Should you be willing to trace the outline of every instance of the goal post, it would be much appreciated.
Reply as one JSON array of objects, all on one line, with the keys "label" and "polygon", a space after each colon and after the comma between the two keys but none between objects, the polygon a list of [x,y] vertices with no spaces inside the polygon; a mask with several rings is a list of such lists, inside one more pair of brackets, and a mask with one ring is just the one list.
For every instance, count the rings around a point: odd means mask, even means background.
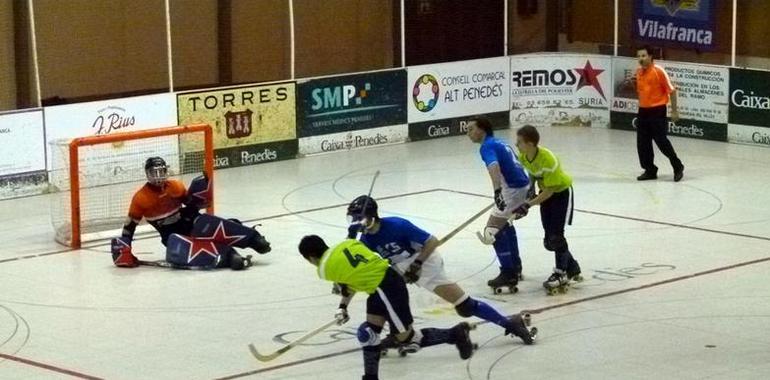
[{"label": "goal post", "polygon": [[[145,183],[144,162],[148,157],[157,156],[164,158],[169,166],[169,178],[181,179],[186,187],[192,178],[205,172],[212,182],[214,168],[213,135],[211,126],[204,124],[196,124],[90,136],[51,142],[52,161],[49,182],[52,190],[59,194],[52,194],[51,217],[56,234],[56,242],[80,249],[83,234],[117,229],[121,228],[126,219],[131,197]],[[185,144],[194,146],[197,150],[184,149]],[[213,213],[213,201],[206,212]]]}]

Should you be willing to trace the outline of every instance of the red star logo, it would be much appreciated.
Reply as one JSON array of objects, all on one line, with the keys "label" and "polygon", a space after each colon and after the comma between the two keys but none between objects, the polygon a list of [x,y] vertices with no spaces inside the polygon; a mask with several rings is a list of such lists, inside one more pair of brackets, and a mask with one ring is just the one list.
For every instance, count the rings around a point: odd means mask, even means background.
[{"label": "red star logo", "polygon": [[224,226],[224,222],[220,221],[211,236],[207,237],[197,237],[197,239],[203,240],[207,240],[218,243],[223,243],[231,246],[246,237],[246,235],[227,235]]},{"label": "red star logo", "polygon": [[582,68],[575,68],[574,70],[578,72],[581,77],[578,83],[577,90],[579,90],[583,87],[588,86],[592,86],[606,101],[606,98],[601,87],[598,76],[606,70],[600,69],[595,69],[591,66],[590,61],[587,60],[585,66]]},{"label": "red star logo", "polygon": [[207,241],[203,239],[195,238],[190,239],[190,238],[180,235],[179,237],[190,244],[190,247],[188,255],[188,263],[191,263],[198,255],[203,254],[208,254],[216,259],[219,255],[219,253],[215,243],[212,241]]},{"label": "red star logo", "polygon": [[210,180],[208,181],[207,182],[207,187],[204,189],[200,191],[193,193],[192,196],[201,200],[201,204],[208,206],[211,200],[211,189],[212,181]]}]

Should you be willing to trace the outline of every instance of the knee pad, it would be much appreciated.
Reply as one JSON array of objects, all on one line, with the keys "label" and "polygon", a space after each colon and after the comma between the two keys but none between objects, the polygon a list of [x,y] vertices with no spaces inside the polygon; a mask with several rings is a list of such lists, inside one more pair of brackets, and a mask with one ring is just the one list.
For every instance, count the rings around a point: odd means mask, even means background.
[{"label": "knee pad", "polygon": [[496,237],[501,230],[498,228],[491,226],[485,226],[483,234],[478,232],[477,231],[477,236],[482,243],[488,245],[492,245],[496,241]]},{"label": "knee pad", "polygon": [[357,338],[361,346],[364,347],[378,346],[380,343],[380,333],[383,328],[372,324],[368,322],[364,322],[357,328]]},{"label": "knee pad", "polygon": [[502,252],[510,252],[512,249],[512,244],[516,242],[516,233],[514,228],[511,225],[507,224],[500,229],[495,238],[496,238],[493,244],[495,250],[498,254]]},{"label": "knee pad", "polygon": [[469,296],[466,300],[456,306],[455,307],[456,311],[459,316],[467,318],[473,316],[477,305],[477,301],[470,297]]},{"label": "knee pad", "polygon": [[544,246],[546,250],[554,252],[559,252],[568,250],[568,245],[566,239],[563,234],[557,234],[559,235],[553,234],[555,235],[547,235],[544,239]]}]

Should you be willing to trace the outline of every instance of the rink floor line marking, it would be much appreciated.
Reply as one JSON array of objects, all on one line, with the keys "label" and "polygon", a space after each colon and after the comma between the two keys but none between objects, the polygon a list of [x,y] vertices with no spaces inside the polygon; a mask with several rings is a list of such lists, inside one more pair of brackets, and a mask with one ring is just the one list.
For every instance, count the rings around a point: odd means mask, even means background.
[{"label": "rink floor line marking", "polygon": [[[581,213],[640,222],[667,226],[697,231],[765,241],[770,241],[770,237],[759,236],[711,229],[674,223],[613,214],[595,211],[585,210],[576,208],[575,211]],[[441,191],[483,198],[492,199],[488,195],[464,191],[441,188],[432,189],[393,195],[377,198],[382,200],[393,199]],[[347,203],[330,205],[286,213],[277,214],[265,217],[244,220],[244,223],[249,223],[314,212],[326,210],[334,208],[347,206]],[[73,248],[64,248],[58,250],[2,259],[0,259],[0,264],[10,262],[27,259],[49,256],[73,251]],[[137,234],[135,240],[143,240],[157,238],[157,234],[154,230]],[[108,244],[108,242],[98,240],[81,247],[84,249],[90,249]]]},{"label": "rink floor line marking", "polygon": [[623,289],[593,296],[583,298],[558,304],[543,307],[526,311],[530,313],[537,314],[550,310],[585,302],[631,292],[650,288],[690,279],[702,276],[730,270],[742,267],[766,262],[770,262],[770,257],[766,257],[757,259],[719,267],[703,271],[659,281],[630,288]]},{"label": "rink floor line marking", "polygon": [[616,215],[612,214],[594,211],[576,209],[574,210],[583,213],[614,218],[624,219],[628,220],[674,227],[693,230],[702,232],[706,232],[725,235],[766,241],[770,241],[770,237],[759,236],[719,230],[710,229],[706,228],[668,222],[657,221],[640,218]]},{"label": "rink floor line marking", "polygon": [[[521,311],[533,314],[538,314],[552,310],[586,302],[650,288],[690,279],[702,276],[752,265],[766,262],[770,262],[770,257],[757,259],[716,268],[651,283],[587,297],[543,307]],[[345,350],[298,360],[281,364],[275,366],[253,370],[227,376],[215,378],[214,380],[230,380],[295,366],[352,353],[360,352],[360,348],[354,348]],[[481,325],[491,323],[487,321],[481,321],[476,324]]]},{"label": "rink floor line marking", "polygon": [[[698,231],[701,232],[706,232],[730,236],[746,238],[766,241],[770,241],[770,237],[761,236],[725,231],[674,223],[621,215],[607,213],[595,211],[586,210],[575,208],[574,211],[587,214],[634,221],[640,222],[667,226]],[[494,198],[487,195],[463,191],[447,189],[437,189],[437,190],[450,192],[484,198],[491,199]]]},{"label": "rink floor line marking", "polygon": [[[243,220],[243,223],[249,223],[280,218],[300,214],[310,213],[320,211],[341,207],[347,207],[349,203],[336,204],[291,212],[272,215],[264,217]],[[57,250],[2,259],[0,259],[0,264],[10,262],[60,254],[75,251],[73,248],[62,248]],[[443,189],[436,188],[432,189],[398,194],[388,196],[378,197],[379,200],[393,199],[417,195],[439,191],[446,191]],[[80,249],[91,249],[109,244],[109,239],[95,240],[83,245]],[[135,235],[134,241],[158,238],[157,232],[153,231],[142,232]]]},{"label": "rink floor line marking", "polygon": [[32,360],[12,355],[4,354],[0,353],[0,358],[6,359],[31,366],[67,375],[81,379],[96,380],[103,380],[103,378],[93,376],[70,370],[60,367],[55,366]]}]

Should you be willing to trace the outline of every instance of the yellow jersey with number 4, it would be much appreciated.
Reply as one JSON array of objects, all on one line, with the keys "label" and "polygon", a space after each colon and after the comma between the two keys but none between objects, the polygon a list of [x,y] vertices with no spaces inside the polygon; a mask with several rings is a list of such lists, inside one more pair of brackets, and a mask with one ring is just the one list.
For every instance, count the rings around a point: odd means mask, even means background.
[{"label": "yellow jersey with number 4", "polygon": [[538,147],[538,150],[534,158],[530,161],[523,152],[519,152],[519,160],[524,167],[533,179],[537,180],[540,189],[549,188],[555,193],[563,191],[569,188],[572,184],[572,178],[564,172],[557,157],[549,150],[543,147]]},{"label": "yellow jersey with number 4", "polygon": [[389,266],[389,262],[374,252],[370,250],[360,241],[352,239],[348,239],[330,248],[321,257],[318,268],[318,274],[321,279],[346,285],[352,290],[358,292],[374,293],[381,282]]}]

